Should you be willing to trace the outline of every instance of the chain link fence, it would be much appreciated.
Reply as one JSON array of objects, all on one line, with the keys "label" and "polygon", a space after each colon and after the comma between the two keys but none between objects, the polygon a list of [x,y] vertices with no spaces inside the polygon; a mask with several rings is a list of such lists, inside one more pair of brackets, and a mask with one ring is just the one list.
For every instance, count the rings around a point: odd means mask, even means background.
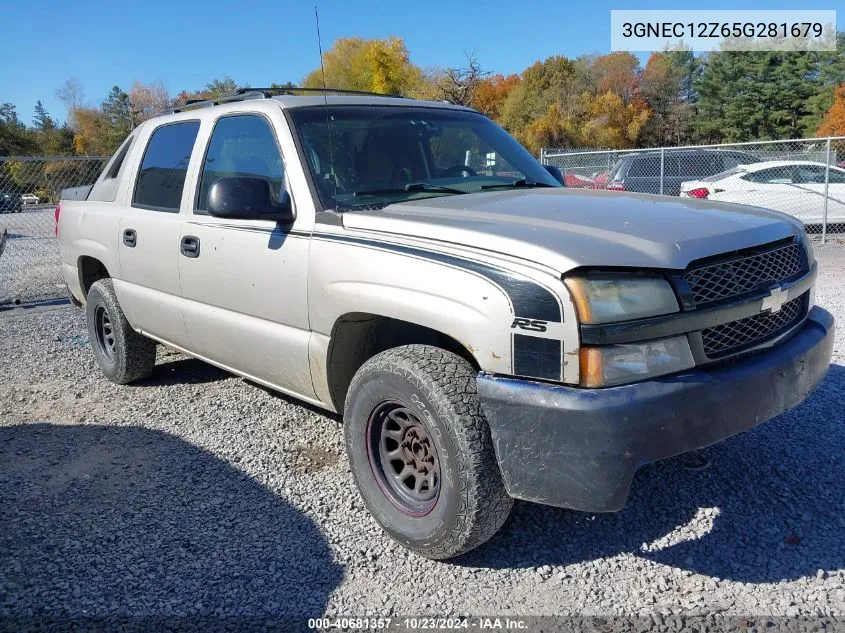
[{"label": "chain link fence", "polygon": [[564,172],[567,186],[685,197],[752,205],[780,211],[802,220],[809,233],[819,235],[823,242],[830,233],[845,234],[845,136],[794,140],[627,150],[600,150],[582,151],[543,149],[540,157],[542,163],[556,166]]},{"label": "chain link fence", "polygon": [[[564,172],[567,186],[616,191],[631,191],[748,204],[778,210],[800,219],[811,233],[826,239],[828,234],[845,234],[845,136],[797,140],[630,150],[541,150],[541,162],[559,167]],[[60,257],[55,237],[54,208],[64,188],[94,183],[109,157],[0,157],[0,307],[56,298],[65,294],[60,273]],[[498,165],[494,156],[479,157],[478,170],[501,170],[507,167]]]},{"label": "chain link fence", "polygon": [[93,184],[109,158],[105,157],[0,157],[0,240],[4,241],[0,253],[0,307],[56,298],[65,294],[60,272],[60,258],[55,233],[54,209],[64,188]]}]

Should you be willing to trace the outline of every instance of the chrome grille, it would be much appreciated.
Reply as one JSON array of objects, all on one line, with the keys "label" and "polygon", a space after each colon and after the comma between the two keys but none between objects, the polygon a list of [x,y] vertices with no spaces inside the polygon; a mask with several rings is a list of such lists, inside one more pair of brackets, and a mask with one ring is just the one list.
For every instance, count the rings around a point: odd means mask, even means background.
[{"label": "chrome grille", "polygon": [[799,245],[793,242],[770,250],[715,263],[691,269],[685,273],[684,279],[690,287],[697,307],[728,298],[740,296],[755,291],[761,287],[784,281],[802,271],[803,259]]},{"label": "chrome grille", "polygon": [[705,354],[708,358],[716,358],[764,341],[796,325],[804,317],[804,297],[800,296],[784,304],[779,312],[765,312],[749,317],[710,328],[701,331],[702,341]]}]

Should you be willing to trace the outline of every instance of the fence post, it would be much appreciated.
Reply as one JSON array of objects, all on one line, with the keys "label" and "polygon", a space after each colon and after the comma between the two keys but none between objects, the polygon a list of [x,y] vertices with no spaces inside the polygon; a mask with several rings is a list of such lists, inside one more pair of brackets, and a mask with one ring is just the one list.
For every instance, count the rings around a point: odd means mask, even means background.
[{"label": "fence post", "polygon": [[664,148],[660,148],[660,171],[659,194],[663,196],[664,188],[664,166],[665,152]]},{"label": "fence post", "polygon": [[826,233],[828,212],[829,190],[830,161],[831,143],[831,139],[829,136],[826,142],[826,161],[824,195],[823,225],[822,228],[822,237],[821,241],[824,245],[826,241]]},{"label": "fence post", "polygon": [[540,151],[540,155],[539,159],[541,164],[544,165],[546,164],[545,159],[545,154],[546,148],[542,147]]}]

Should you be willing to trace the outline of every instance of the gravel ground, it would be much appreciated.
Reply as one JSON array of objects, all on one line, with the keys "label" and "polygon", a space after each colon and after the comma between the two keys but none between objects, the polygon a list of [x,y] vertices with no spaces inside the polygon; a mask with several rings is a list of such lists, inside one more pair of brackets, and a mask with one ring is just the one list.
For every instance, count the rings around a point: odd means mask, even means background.
[{"label": "gravel ground", "polygon": [[[845,346],[841,329],[829,377],[804,405],[758,428],[705,451],[711,466],[698,472],[684,467],[683,456],[646,467],[639,472],[624,512],[597,516],[518,502],[510,521],[488,545],[446,564],[415,557],[386,537],[368,515],[350,479],[339,419],[161,347],[154,376],[137,386],[117,387],[103,379],[94,364],[81,310],[63,309],[0,314],[0,616],[204,615],[343,614],[658,614],[845,615],[845,431],[842,408],[845,385]],[[816,299],[845,324],[845,246],[831,245],[816,249],[822,268]]]}]

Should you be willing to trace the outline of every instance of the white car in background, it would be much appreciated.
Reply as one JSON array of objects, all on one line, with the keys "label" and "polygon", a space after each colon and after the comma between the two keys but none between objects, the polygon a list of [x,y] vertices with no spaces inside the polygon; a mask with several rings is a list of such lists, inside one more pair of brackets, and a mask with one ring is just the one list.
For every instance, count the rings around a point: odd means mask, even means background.
[{"label": "white car in background", "polygon": [[24,205],[35,204],[39,204],[39,198],[37,195],[29,193],[31,194],[25,194],[21,195],[21,200]]},{"label": "white car in background", "polygon": [[[682,182],[680,197],[700,198],[758,206],[786,213],[801,220],[806,224],[821,223],[824,213],[826,164],[817,162],[805,161],[767,161],[750,165],[740,165],[730,170],[699,180]],[[831,165],[829,169],[827,216],[829,222],[845,222],[845,169]]]}]

